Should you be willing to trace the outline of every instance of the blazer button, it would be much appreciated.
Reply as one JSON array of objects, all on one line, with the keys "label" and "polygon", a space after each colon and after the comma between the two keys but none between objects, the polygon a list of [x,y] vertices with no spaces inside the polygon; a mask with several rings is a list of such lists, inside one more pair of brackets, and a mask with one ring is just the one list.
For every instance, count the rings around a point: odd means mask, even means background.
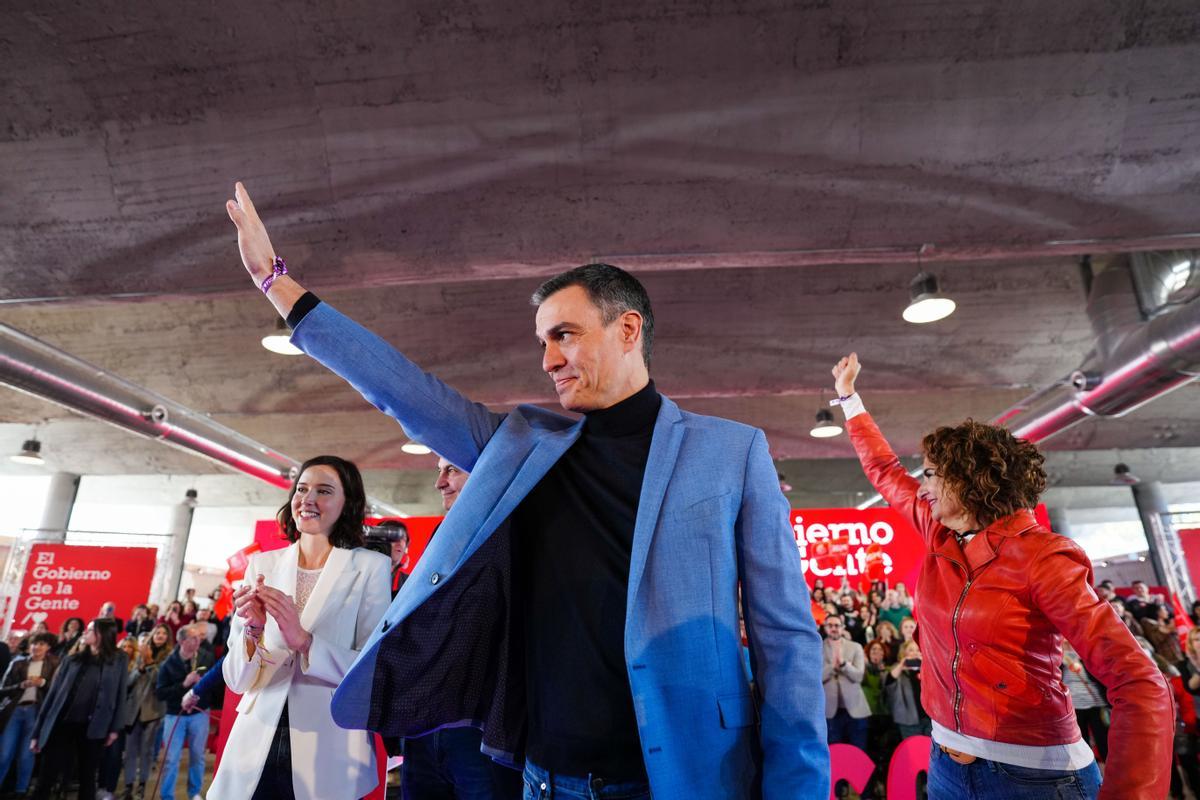
[{"label": "blazer button", "polygon": [[439,583],[440,579],[440,575],[435,572],[431,576],[431,584],[435,585]]}]

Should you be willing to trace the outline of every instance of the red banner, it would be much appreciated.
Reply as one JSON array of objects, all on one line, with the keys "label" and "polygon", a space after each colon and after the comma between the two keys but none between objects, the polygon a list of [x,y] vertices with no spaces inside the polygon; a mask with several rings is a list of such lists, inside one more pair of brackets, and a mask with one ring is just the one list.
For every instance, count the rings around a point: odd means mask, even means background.
[{"label": "red banner", "polygon": [[103,602],[114,601],[118,616],[125,617],[135,605],[147,602],[158,552],[153,548],[89,546],[59,544],[36,544],[32,546],[14,616],[13,629],[28,630],[38,622],[45,622],[52,632],[57,632],[68,617],[79,617],[87,621],[96,617]]},{"label": "red banner", "polygon": [[910,593],[914,590],[924,553],[923,543],[917,531],[895,510],[887,508],[844,509],[794,509],[791,514],[794,535],[801,557],[802,568],[810,587],[820,578],[827,587],[837,588],[844,576],[855,589],[865,582],[886,581],[890,586],[902,581]]}]

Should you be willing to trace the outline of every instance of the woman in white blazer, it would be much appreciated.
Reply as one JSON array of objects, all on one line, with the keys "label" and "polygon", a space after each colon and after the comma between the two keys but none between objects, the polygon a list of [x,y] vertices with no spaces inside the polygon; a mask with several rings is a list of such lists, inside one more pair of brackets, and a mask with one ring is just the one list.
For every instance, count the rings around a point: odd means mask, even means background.
[{"label": "woman in white blazer", "polygon": [[390,559],[361,547],[366,494],[356,465],[334,456],[319,456],[303,464],[288,501],[278,512],[280,526],[292,544],[284,549],[255,554],[250,559],[243,584],[235,591],[233,616],[223,672],[228,687],[242,696],[218,771],[207,796],[211,800],[358,800],[376,787],[378,780],[371,733],[339,728],[331,718],[330,703],[333,692],[390,603]]}]

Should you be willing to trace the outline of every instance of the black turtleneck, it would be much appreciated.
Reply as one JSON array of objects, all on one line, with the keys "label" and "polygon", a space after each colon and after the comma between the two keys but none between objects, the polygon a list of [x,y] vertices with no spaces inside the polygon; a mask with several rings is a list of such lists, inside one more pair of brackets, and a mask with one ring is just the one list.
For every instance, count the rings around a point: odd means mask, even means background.
[{"label": "black turtleneck", "polygon": [[513,528],[520,545],[525,628],[526,679],[530,729],[527,750],[530,760],[553,772],[581,776],[592,774],[613,782],[646,778],[623,649],[630,562],[638,503],[654,427],[661,401],[652,381],[645,388],[612,407],[586,414],[581,436],[518,506]]}]

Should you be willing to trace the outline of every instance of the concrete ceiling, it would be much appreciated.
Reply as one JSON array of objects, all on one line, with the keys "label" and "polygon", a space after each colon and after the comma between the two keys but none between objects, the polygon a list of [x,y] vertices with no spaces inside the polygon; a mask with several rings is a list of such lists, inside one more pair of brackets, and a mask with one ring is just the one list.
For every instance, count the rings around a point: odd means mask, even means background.
[{"label": "concrete ceiling", "polygon": [[[429,458],[401,454],[401,430],[307,358],[276,357],[256,345],[274,317],[245,277],[222,205],[235,178],[246,181],[281,252],[302,282],[474,398],[503,410],[519,402],[554,403],[532,335],[531,289],[558,269],[599,258],[630,268],[647,283],[659,323],[653,377],[686,408],[763,426],[798,504],[844,504],[866,488],[845,439],[815,441],[806,432],[829,390],[831,363],[852,348],[864,358],[863,394],[901,453],[916,453],[923,431],[970,416],[987,419],[1078,366],[1092,342],[1077,265],[1078,256],[1195,245],[1200,225],[1200,6],[1187,2],[929,3],[694,3],[410,2],[390,8],[355,2],[122,6],[55,2],[0,8],[0,320],[299,458],[330,451],[358,460],[379,497],[430,511]],[[1091,420],[1048,444],[1057,489],[1106,483],[1115,461],[1170,482],[1200,481],[1200,386],[1191,385],[1120,420]],[[0,387],[0,454],[37,431],[51,468],[98,475],[214,473],[210,464]],[[914,327],[899,318],[920,253],[960,309],[943,323]],[[258,489],[213,489],[239,505]],[[28,471],[3,460],[0,474]]]}]

